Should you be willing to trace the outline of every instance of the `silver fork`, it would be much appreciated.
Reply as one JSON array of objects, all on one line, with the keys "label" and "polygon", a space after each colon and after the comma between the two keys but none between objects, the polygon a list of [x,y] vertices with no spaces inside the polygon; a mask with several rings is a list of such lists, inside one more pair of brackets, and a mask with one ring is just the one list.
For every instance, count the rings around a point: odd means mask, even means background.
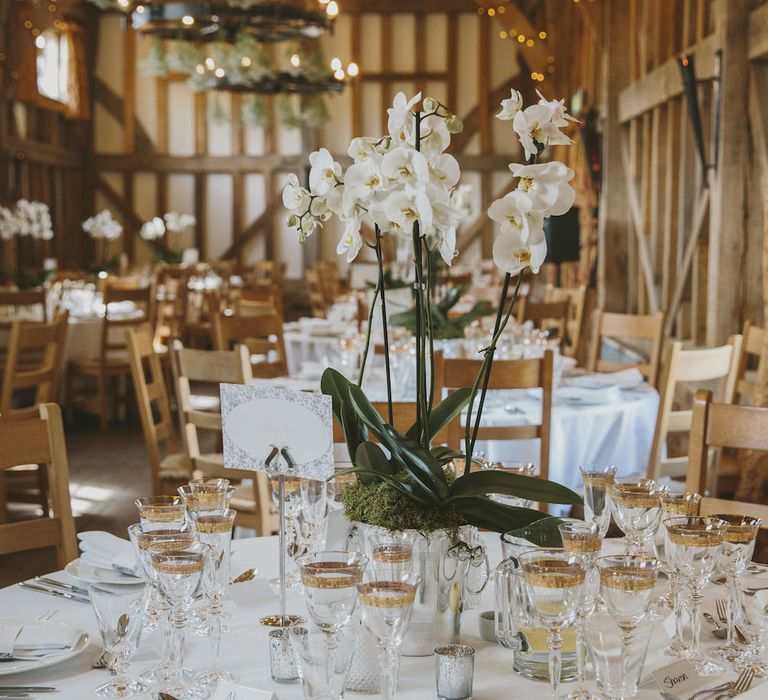
[{"label": "silver fork", "polygon": [[237,700],[237,697],[235,692],[233,691],[231,691],[227,694],[226,699],[227,700]]},{"label": "silver fork", "polygon": [[53,610],[48,610],[43,613],[39,616],[38,616],[37,620],[44,621],[51,620],[56,614],[58,610],[52,609]]},{"label": "silver fork", "polygon": [[[728,625],[727,608],[727,604],[724,598],[717,598],[715,602],[717,615],[723,625]],[[734,631],[739,642],[746,645],[749,641],[734,622]]]},{"label": "silver fork", "polygon": [[751,687],[755,673],[753,669],[747,669],[742,671],[730,689],[725,693],[718,695],[714,700],[725,700],[732,698],[745,692]]}]

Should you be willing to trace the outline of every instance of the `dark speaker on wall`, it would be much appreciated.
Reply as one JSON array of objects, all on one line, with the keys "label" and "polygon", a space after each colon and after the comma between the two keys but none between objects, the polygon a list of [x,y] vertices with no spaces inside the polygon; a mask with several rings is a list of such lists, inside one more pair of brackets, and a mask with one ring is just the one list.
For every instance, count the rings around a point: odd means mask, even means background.
[{"label": "dark speaker on wall", "polygon": [[574,207],[565,214],[560,216],[553,216],[545,219],[544,228],[548,249],[546,261],[552,263],[574,262],[579,260],[579,207]]}]

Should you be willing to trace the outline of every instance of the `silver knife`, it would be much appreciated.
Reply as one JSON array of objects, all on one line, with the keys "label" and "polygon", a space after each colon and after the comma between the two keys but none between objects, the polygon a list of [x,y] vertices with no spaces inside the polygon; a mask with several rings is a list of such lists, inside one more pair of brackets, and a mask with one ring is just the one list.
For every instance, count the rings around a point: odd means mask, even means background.
[{"label": "silver knife", "polygon": [[29,698],[33,696],[28,693],[24,692],[8,691],[0,691],[0,698],[7,699],[11,699]]},{"label": "silver knife", "polygon": [[34,581],[44,585],[60,588],[71,592],[77,594],[88,596],[88,592],[87,589],[43,576],[35,576]]},{"label": "silver knife", "polygon": [[18,584],[21,587],[27,589],[45,593],[83,603],[90,603],[89,599],[79,594],[76,594],[50,588],[23,581]]},{"label": "silver knife", "polygon": [[4,693],[21,692],[47,693],[56,692],[58,688],[51,686],[4,686],[0,686],[0,694]]}]

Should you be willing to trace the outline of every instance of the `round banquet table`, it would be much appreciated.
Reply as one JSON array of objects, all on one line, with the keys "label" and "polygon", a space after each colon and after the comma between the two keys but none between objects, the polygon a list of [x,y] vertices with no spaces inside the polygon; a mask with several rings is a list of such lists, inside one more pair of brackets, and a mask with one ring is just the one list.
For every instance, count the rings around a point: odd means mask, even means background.
[{"label": "round banquet table", "polygon": [[[253,566],[259,566],[259,577],[251,582],[238,585],[237,604],[229,621],[231,632],[224,637],[222,648],[225,665],[235,673],[242,685],[274,692],[280,700],[300,700],[303,696],[300,686],[275,684],[269,677],[268,629],[259,625],[259,617],[277,612],[277,600],[263,579],[277,575],[277,537],[235,540],[233,544],[232,575]],[[11,586],[0,591],[0,620],[17,619],[32,620],[46,611],[57,610],[52,621],[72,623],[92,634],[88,649],[75,658],[38,671],[0,677],[0,685],[52,685],[59,690],[53,697],[63,700],[81,700],[94,697],[93,690],[108,678],[105,670],[92,670],[91,665],[100,653],[100,643],[94,616],[88,603],[75,602]],[[526,693],[548,697],[548,687],[542,683],[525,679],[512,672],[512,652],[496,644],[482,641],[478,632],[479,611],[493,609],[493,584],[485,588],[479,608],[465,612],[461,632],[461,641],[476,648],[473,700],[497,700]],[[433,657],[401,659],[398,700],[423,700],[436,697]],[[650,644],[644,675],[672,661],[659,652],[668,641],[662,624],[657,621]],[[186,666],[202,670],[210,660],[208,639],[188,633]],[[130,670],[134,674],[158,660],[159,632],[142,641]],[[492,567],[500,561],[499,539],[495,533],[484,533]],[[297,590],[291,590],[288,596],[288,612],[307,616],[306,606]],[[651,685],[643,685],[637,696],[638,700],[657,700],[659,693]],[[764,690],[758,687],[741,696],[744,700],[754,700],[764,697]],[[710,587],[704,608],[714,612],[713,591]],[[616,551],[620,546],[618,541],[608,541],[603,551]],[[62,580],[72,581],[66,574],[60,572],[51,575]],[[574,684],[564,684],[561,689],[567,693]],[[361,697],[357,694],[346,693],[348,698]],[[719,676],[710,686],[723,681]]]}]

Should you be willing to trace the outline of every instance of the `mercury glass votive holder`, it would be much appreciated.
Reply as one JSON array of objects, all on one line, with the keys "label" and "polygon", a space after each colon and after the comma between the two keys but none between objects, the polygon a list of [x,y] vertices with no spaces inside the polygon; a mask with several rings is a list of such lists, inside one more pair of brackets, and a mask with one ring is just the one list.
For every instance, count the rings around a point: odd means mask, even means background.
[{"label": "mercury glass votive holder", "polygon": [[283,684],[298,683],[299,677],[295,654],[291,645],[289,628],[278,628],[269,632],[269,652],[271,677],[274,682]]},{"label": "mercury glass votive holder", "polygon": [[475,650],[470,646],[458,644],[451,644],[437,647],[434,651],[437,693],[438,700],[471,700],[472,694],[474,667],[474,658]]}]

